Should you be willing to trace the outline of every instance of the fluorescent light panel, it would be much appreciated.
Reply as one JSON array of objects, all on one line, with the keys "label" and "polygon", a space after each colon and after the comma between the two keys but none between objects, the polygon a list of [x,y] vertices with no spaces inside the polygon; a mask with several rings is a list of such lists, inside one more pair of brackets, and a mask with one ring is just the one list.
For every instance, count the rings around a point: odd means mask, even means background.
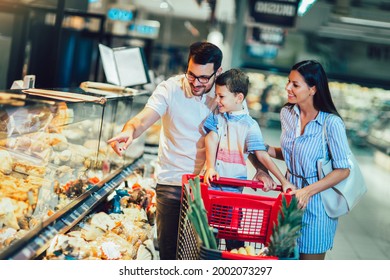
[{"label": "fluorescent light panel", "polygon": [[298,10],[298,14],[299,16],[303,16],[310,8],[314,3],[315,2],[317,1],[315,0],[302,0],[299,5]]},{"label": "fluorescent light panel", "polygon": [[377,21],[373,20],[363,19],[349,17],[341,16],[342,17],[338,17],[339,21],[345,23],[358,25],[374,27],[385,28],[390,28],[390,22]]}]

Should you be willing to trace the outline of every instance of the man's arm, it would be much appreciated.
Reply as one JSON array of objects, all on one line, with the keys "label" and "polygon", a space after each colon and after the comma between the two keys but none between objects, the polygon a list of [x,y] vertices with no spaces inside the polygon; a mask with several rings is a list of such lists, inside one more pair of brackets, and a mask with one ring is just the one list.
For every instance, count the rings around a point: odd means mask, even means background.
[{"label": "man's arm", "polygon": [[279,160],[283,160],[284,162],[284,157],[282,151],[280,147],[276,147],[268,146],[268,153],[271,157]]},{"label": "man's arm", "polygon": [[[121,133],[114,137],[108,140],[107,143],[111,145],[115,152],[120,156],[122,156],[122,154],[130,145],[134,139],[138,138],[141,134],[154,124],[160,117],[158,113],[151,108],[145,107],[141,112],[128,121],[126,123],[123,128]],[[119,145],[119,143],[125,143],[121,148]]]}]

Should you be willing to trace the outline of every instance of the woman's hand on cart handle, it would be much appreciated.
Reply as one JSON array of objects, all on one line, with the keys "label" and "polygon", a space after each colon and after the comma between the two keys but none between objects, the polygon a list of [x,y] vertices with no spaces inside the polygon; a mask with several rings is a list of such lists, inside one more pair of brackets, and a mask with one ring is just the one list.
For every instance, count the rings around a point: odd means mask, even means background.
[{"label": "woman's hand on cart handle", "polygon": [[298,202],[298,208],[301,209],[305,209],[312,195],[310,192],[311,189],[308,187],[303,188],[294,190],[289,193],[293,196],[295,196]]}]

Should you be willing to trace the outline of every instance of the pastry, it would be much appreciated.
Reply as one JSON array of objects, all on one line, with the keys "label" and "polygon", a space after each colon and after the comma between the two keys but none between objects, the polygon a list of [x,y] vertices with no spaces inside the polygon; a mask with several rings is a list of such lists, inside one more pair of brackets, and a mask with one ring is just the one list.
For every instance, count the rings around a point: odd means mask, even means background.
[{"label": "pastry", "polygon": [[13,169],[14,171],[30,175],[32,175],[40,177],[44,177],[46,173],[46,168],[47,167],[34,165],[22,162],[14,162],[13,165]]},{"label": "pastry", "polygon": [[69,145],[68,144],[67,138],[63,135],[58,133],[49,133],[48,136],[49,145],[53,147],[54,150],[58,151],[62,151],[68,148]]},{"label": "pastry", "polygon": [[64,150],[58,154],[59,159],[63,162],[66,162],[70,160],[72,156],[72,152],[68,149]]},{"label": "pastry", "polygon": [[13,162],[11,155],[5,150],[0,150],[0,172],[2,172],[4,174],[8,175],[12,172],[12,168]]},{"label": "pastry", "polygon": [[16,138],[16,143],[15,143],[13,148],[17,150],[21,150],[25,151],[30,149],[32,142],[30,137],[26,136],[21,136]]}]

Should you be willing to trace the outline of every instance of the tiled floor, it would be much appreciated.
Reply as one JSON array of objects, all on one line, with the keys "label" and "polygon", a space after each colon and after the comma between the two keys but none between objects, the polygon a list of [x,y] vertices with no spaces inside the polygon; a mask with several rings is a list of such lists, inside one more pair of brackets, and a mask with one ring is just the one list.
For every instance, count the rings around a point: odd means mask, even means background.
[{"label": "tiled floor", "polygon": [[[375,164],[373,156],[373,150],[369,148],[361,149],[352,147],[354,153],[364,174],[368,188],[368,192],[360,203],[347,215],[340,218],[338,227],[335,238],[334,248],[327,253],[326,259],[331,260],[390,260],[390,172]],[[262,132],[266,142],[272,145],[279,145],[280,130],[267,128],[262,128]],[[284,163],[280,161],[275,161],[282,171],[285,171]],[[249,174],[253,175],[253,170],[249,169]]]}]

